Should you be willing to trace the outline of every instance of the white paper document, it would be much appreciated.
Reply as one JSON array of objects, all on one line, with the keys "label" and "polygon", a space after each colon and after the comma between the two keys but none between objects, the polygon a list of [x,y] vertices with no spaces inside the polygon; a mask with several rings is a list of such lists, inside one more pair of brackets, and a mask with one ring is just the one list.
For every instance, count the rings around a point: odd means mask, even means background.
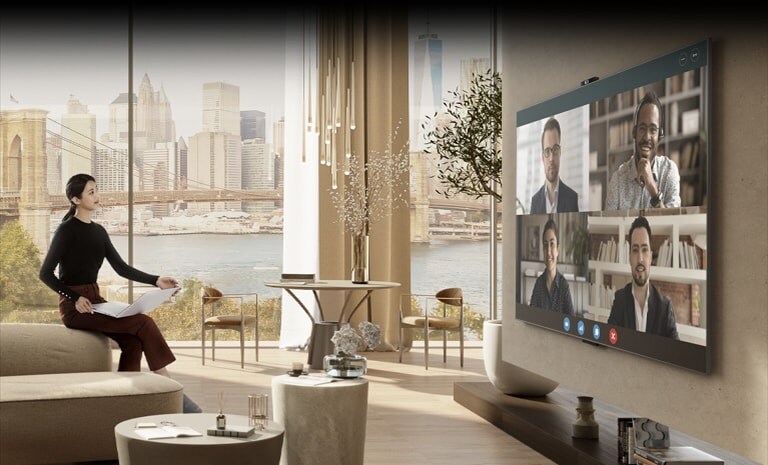
[{"label": "white paper document", "polygon": [[140,296],[134,303],[130,304],[115,301],[111,302],[98,303],[93,305],[94,311],[100,313],[112,316],[116,318],[120,318],[143,313],[148,313],[172,297],[180,288],[175,286],[174,288],[162,289],[159,288],[148,291]]},{"label": "white paper document", "polygon": [[335,378],[325,375],[303,375],[296,377],[288,375],[291,377],[286,379],[287,383],[300,385],[315,386],[324,384],[340,382],[344,381],[344,379]]},{"label": "white paper document", "polygon": [[160,426],[162,427],[150,428],[142,428],[134,430],[136,434],[146,439],[161,439],[181,437],[189,437],[202,436],[202,434],[192,428],[185,426]]}]

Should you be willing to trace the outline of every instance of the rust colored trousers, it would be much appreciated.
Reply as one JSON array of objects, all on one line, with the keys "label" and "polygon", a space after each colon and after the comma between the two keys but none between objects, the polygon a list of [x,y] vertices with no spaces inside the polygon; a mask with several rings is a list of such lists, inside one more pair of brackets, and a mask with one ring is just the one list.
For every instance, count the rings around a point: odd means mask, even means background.
[{"label": "rust colored trousers", "polygon": [[[63,323],[68,328],[100,332],[117,342],[121,350],[118,371],[141,371],[142,353],[146,357],[150,370],[155,371],[163,368],[174,361],[175,357],[153,319],[143,313],[122,318],[116,318],[98,313],[81,313],[76,310],[74,302],[60,295],[59,300],[59,309]],[[105,302],[105,298],[101,297],[98,285],[92,284],[68,286],[74,291],[90,300],[93,304]]]}]

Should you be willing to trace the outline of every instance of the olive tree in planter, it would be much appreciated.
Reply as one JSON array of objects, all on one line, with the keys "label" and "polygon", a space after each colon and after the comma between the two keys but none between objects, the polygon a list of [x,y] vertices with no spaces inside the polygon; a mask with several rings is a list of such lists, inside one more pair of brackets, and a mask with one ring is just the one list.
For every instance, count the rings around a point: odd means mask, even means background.
[{"label": "olive tree in planter", "polygon": [[438,118],[438,114],[428,116],[422,126],[426,135],[426,152],[438,154],[437,172],[436,177],[440,182],[437,192],[448,199],[462,193],[477,198],[490,195],[499,203],[502,199],[501,186],[502,162],[500,145],[502,133],[502,102],[501,79],[498,73],[492,73],[490,70],[482,74],[474,74],[467,90],[450,92],[453,98],[443,102],[443,117]]},{"label": "olive tree in planter", "polygon": [[[442,114],[428,117],[421,127],[426,135],[425,152],[438,155],[436,178],[439,182],[436,192],[447,198],[462,194],[476,198],[489,196],[496,202],[502,202],[502,165],[501,148],[502,126],[502,82],[499,73],[490,71],[473,75],[468,90],[450,92],[451,97],[443,102]],[[495,246],[496,242],[491,240],[491,260],[496,260]],[[496,218],[492,218],[491,234],[495,235]],[[491,319],[496,317],[495,302],[490,310]],[[496,276],[491,276],[492,286],[496,281]]]}]

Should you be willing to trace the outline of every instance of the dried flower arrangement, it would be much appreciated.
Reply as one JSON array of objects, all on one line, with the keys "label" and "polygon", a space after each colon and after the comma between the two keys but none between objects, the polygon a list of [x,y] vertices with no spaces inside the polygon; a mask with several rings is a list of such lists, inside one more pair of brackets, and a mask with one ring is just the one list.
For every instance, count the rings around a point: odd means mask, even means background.
[{"label": "dried flower arrangement", "polygon": [[407,143],[399,152],[392,153],[392,141],[397,139],[397,127],[384,154],[380,156],[372,151],[367,160],[361,160],[359,155],[351,154],[348,166],[344,172],[346,181],[343,189],[331,189],[330,194],[331,201],[339,216],[339,220],[344,222],[345,230],[354,235],[367,235],[372,224],[391,214],[393,208],[409,203],[407,197],[409,178],[403,174],[408,173],[410,160]]}]

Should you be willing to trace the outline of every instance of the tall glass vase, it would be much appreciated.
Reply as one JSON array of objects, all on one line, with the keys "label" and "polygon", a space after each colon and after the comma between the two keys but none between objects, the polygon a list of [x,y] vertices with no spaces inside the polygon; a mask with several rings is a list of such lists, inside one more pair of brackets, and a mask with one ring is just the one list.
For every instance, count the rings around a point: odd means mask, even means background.
[{"label": "tall glass vase", "polygon": [[369,243],[369,236],[366,234],[356,234],[352,236],[351,251],[352,264],[351,275],[352,282],[356,284],[364,284],[368,283],[369,277],[369,260],[370,256]]}]

